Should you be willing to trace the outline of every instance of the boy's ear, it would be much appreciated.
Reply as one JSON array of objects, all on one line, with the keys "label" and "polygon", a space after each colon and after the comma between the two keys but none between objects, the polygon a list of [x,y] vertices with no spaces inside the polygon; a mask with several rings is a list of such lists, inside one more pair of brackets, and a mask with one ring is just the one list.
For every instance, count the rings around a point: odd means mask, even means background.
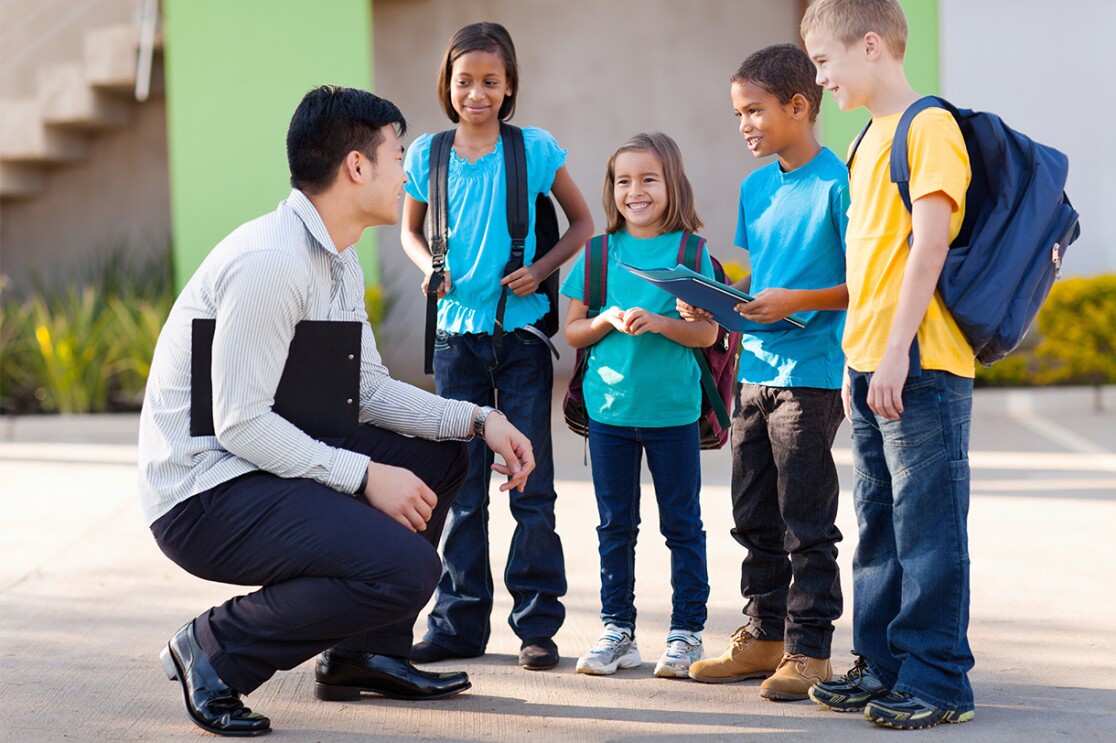
[{"label": "boy's ear", "polygon": [[799,120],[809,117],[810,109],[810,104],[804,95],[800,93],[796,93],[790,101],[792,118]]},{"label": "boy's ear", "polygon": [[862,40],[861,44],[864,54],[869,61],[876,61],[882,56],[884,49],[884,44],[882,39],[877,32],[867,32]]}]

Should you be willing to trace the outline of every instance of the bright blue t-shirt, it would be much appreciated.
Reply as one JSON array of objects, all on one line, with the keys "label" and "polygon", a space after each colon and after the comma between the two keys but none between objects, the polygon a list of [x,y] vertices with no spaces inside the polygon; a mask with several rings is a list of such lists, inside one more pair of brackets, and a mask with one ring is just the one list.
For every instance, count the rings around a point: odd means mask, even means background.
[{"label": "bright blue t-shirt", "polygon": [[[511,242],[507,224],[506,189],[503,142],[500,137],[494,150],[471,163],[451,151],[448,173],[447,238],[447,265],[454,288],[439,302],[438,328],[449,333],[491,333],[494,328],[497,304],[503,288],[499,283],[510,254]],[[533,263],[535,249],[535,201],[538,194],[550,192],[556,171],[564,165],[567,153],[547,131],[533,127],[523,127],[523,134],[527,164],[528,196],[530,222],[524,252],[524,265]],[[433,135],[425,134],[415,140],[405,155],[406,193],[420,202],[429,203],[430,152]],[[504,329],[511,330],[535,323],[549,310],[549,301],[544,295],[536,293],[520,298],[509,291],[504,318]]]},{"label": "bright blue t-shirt", "polygon": [[[591,347],[583,382],[583,392],[589,417],[599,422],[617,426],[653,428],[687,425],[697,420],[701,411],[700,373],[692,350],[654,332],[632,336],[613,329]],[[621,262],[639,268],[676,267],[683,233],[675,232],[648,239],[636,238],[622,230],[608,236],[605,309],[616,305],[624,310],[639,307],[652,313],[679,319],[674,296],[624,269]],[[582,250],[561,287],[561,294],[585,302],[585,254]],[[706,249],[702,254],[701,273],[712,278],[714,269]]]},{"label": "bright blue t-shirt", "polygon": [[[845,283],[844,237],[847,224],[848,194],[848,174],[845,166],[830,149],[824,148],[808,163],[790,172],[783,172],[777,161],[750,174],[741,184],[736,244],[749,252],[752,274],[750,293],[754,295],[766,288],[821,289]],[[841,388],[844,360],[841,345],[845,311],[801,312],[809,319],[805,329],[769,330],[744,333],[737,377],[741,382],[777,387]]]}]

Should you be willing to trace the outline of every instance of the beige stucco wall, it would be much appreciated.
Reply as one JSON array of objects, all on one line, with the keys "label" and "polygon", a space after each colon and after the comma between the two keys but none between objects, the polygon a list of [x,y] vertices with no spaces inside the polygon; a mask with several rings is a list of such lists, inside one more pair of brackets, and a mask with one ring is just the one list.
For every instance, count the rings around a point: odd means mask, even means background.
[{"label": "beige stucco wall", "polygon": [[90,140],[87,160],[78,165],[60,166],[47,171],[43,195],[27,200],[5,200],[0,207],[0,271],[11,279],[12,289],[25,290],[33,272],[48,278],[81,276],[110,252],[120,249],[133,256],[161,254],[169,244],[170,214],[165,105],[161,98],[142,104],[132,102],[128,126],[95,134]]},{"label": "beige stucco wall", "polygon": [[[787,0],[692,0],[684,3],[667,0],[567,0],[561,3],[550,0],[375,0],[374,23],[375,92],[398,103],[408,119],[412,140],[422,133],[450,127],[434,96],[434,77],[446,43],[454,31],[471,21],[490,20],[505,24],[516,43],[520,66],[521,88],[514,124],[546,127],[569,152],[567,166],[591,206],[598,231],[604,226],[600,195],[604,166],[611,152],[629,136],[639,131],[662,130],[679,141],[712,251],[722,259],[742,260],[741,252],[733,247],[739,181],[757,165],[740,138],[729,100],[728,79],[748,54],[768,44],[797,41],[798,3]],[[401,253],[397,228],[381,228],[380,251],[384,280],[394,301],[382,339],[386,359],[395,374],[421,380],[421,335],[423,304],[418,288],[421,274]],[[570,369],[574,353],[565,348],[559,368]]]},{"label": "beige stucco wall", "polygon": [[[33,273],[48,279],[74,276],[87,271],[107,253],[120,247],[134,254],[149,254],[166,249],[169,237],[170,219],[165,106],[160,96],[144,104],[128,103],[130,118],[125,127],[91,133],[88,142],[88,157],[80,163],[54,166],[47,170],[41,196],[0,202],[0,272],[10,279],[10,288],[26,290]],[[134,21],[139,0],[5,0],[0,18],[0,95],[5,100],[34,98],[39,70],[52,63],[77,63],[83,60],[85,33],[90,30]]]}]

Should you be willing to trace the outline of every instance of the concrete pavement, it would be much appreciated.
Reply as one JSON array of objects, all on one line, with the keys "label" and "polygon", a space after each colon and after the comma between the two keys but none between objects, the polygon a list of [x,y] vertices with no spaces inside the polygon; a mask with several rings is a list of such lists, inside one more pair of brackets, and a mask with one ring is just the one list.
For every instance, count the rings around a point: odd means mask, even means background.
[{"label": "concrete pavement", "polygon": [[[240,589],[201,581],[181,571],[159,552],[141,520],[135,492],[135,415],[0,419],[0,741],[195,741],[205,735],[186,720],[178,687],[166,681],[155,656],[167,637],[185,621]],[[922,732],[932,740],[1037,741],[1063,739],[1116,740],[1116,388],[1102,390],[977,391],[972,439],[973,493],[970,520],[973,596],[970,638],[978,664],[971,675],[978,699],[976,722]],[[637,565],[638,634],[645,663],[641,668],[598,679],[574,673],[574,659],[591,645],[600,629],[595,505],[582,440],[569,433],[555,416],[559,522],[569,569],[568,619],[556,639],[564,658],[557,670],[531,673],[514,665],[518,642],[504,621],[511,606],[505,589],[498,585],[489,655],[442,667],[469,670],[474,688],[454,699],[420,704],[365,697],[360,703],[322,703],[312,698],[312,664],[276,675],[247,701],[273,719],[273,740],[634,741],[669,738],[858,741],[901,734],[874,728],[857,715],[826,714],[811,704],[760,701],[756,681],[718,686],[657,679],[650,674],[669,626],[669,555],[659,536],[651,486],[647,484]],[[729,458],[723,451],[704,454],[703,512],[707,531],[711,590],[705,648],[716,655],[740,621],[739,564],[744,552],[729,536]],[[846,614],[837,625],[834,646],[834,667],[841,670],[851,662],[851,557],[856,538],[848,432],[842,429],[836,447],[843,487],[839,524],[845,536],[840,557],[846,589]],[[492,495],[493,573],[501,575],[512,522],[499,494]]]}]

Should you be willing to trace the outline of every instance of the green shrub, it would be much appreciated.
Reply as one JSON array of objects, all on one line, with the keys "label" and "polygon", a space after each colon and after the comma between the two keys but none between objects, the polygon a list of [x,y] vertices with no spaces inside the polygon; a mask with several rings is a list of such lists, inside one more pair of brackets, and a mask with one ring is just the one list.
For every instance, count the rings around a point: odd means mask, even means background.
[{"label": "green shrub", "polygon": [[37,356],[35,360],[41,374],[35,394],[45,410],[66,413],[98,412],[107,409],[109,368],[112,362],[110,354],[111,316],[107,311],[102,297],[94,287],[70,288],[51,302],[39,294],[28,300]]},{"label": "green shrub", "polygon": [[1116,275],[1101,275],[1088,278],[1068,278],[1055,283],[1022,347],[1003,360],[988,368],[978,367],[977,382],[982,385],[1001,386],[1073,384],[1116,384]]}]

